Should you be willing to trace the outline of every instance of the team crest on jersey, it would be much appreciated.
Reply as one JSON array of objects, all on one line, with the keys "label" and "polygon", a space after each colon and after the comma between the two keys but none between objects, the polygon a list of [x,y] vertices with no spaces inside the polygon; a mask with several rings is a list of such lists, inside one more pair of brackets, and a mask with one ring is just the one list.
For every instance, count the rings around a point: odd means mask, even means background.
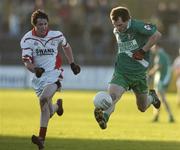
[{"label": "team crest on jersey", "polygon": [[145,24],[144,27],[146,30],[151,30],[152,29],[150,24]]}]

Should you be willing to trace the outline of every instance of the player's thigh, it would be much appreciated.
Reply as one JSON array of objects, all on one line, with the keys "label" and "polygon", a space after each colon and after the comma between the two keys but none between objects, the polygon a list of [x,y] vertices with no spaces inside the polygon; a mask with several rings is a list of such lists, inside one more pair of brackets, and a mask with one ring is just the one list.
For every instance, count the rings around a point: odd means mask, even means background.
[{"label": "player's thigh", "polygon": [[46,102],[47,100],[47,103],[50,99],[51,101],[51,99],[54,95],[57,90],[57,85],[54,83],[50,84],[49,84],[45,86],[40,96],[40,101]]},{"label": "player's thigh", "polygon": [[111,80],[110,83],[111,84],[113,85],[114,84],[118,86],[122,87],[126,90],[130,89],[129,88],[128,81],[125,75],[124,75],[120,73],[116,73],[116,71],[113,75]]},{"label": "player's thigh", "polygon": [[109,83],[108,90],[108,91],[114,101],[118,100],[126,90],[121,86],[116,84],[111,83],[110,85]]},{"label": "player's thigh", "polygon": [[130,84],[133,85],[131,87],[134,92],[135,93],[140,95],[143,94],[147,94],[148,92],[148,82],[146,77],[144,76],[137,76],[136,78],[132,79]]}]

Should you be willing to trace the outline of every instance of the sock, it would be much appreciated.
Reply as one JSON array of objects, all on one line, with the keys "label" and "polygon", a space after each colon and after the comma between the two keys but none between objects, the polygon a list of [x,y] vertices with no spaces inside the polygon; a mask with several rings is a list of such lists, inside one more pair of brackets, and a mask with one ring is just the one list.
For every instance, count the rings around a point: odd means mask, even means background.
[{"label": "sock", "polygon": [[109,115],[106,113],[103,114],[106,122],[108,122],[109,118]]},{"label": "sock", "polygon": [[109,118],[114,111],[115,109],[115,105],[114,103],[111,107],[106,110],[105,110],[103,114],[106,121],[107,123],[109,119]]},{"label": "sock", "polygon": [[39,137],[44,141],[46,136],[47,127],[40,127],[39,133]]}]

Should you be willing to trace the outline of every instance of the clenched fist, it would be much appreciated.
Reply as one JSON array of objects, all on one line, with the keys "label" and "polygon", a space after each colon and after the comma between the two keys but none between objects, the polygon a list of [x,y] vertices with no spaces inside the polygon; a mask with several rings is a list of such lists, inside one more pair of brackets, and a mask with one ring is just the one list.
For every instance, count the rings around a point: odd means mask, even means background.
[{"label": "clenched fist", "polygon": [[133,53],[132,57],[137,60],[142,60],[144,57],[146,52],[142,49],[139,50]]},{"label": "clenched fist", "polygon": [[34,69],[36,77],[39,78],[40,78],[45,71],[44,68],[35,67]]},{"label": "clenched fist", "polygon": [[80,74],[81,69],[80,66],[74,63],[71,63],[71,65],[70,63],[71,69],[76,76],[79,72]]}]

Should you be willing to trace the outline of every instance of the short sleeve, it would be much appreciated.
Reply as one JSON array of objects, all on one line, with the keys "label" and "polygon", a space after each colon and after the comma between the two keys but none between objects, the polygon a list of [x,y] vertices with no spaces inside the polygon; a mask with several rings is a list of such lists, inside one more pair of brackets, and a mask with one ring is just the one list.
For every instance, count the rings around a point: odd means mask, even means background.
[{"label": "short sleeve", "polygon": [[20,43],[21,48],[22,52],[22,60],[23,62],[28,60],[28,61],[32,62],[33,60],[33,50],[32,50],[30,42],[24,38],[23,37]]},{"label": "short sleeve", "polygon": [[60,43],[62,47],[64,47],[68,46],[68,43],[65,36],[62,34],[62,36],[60,38]]},{"label": "short sleeve", "polygon": [[154,25],[150,23],[146,23],[139,21],[140,22],[136,23],[135,27],[138,32],[144,35],[149,36],[153,35],[157,30],[157,29],[156,25]]}]

